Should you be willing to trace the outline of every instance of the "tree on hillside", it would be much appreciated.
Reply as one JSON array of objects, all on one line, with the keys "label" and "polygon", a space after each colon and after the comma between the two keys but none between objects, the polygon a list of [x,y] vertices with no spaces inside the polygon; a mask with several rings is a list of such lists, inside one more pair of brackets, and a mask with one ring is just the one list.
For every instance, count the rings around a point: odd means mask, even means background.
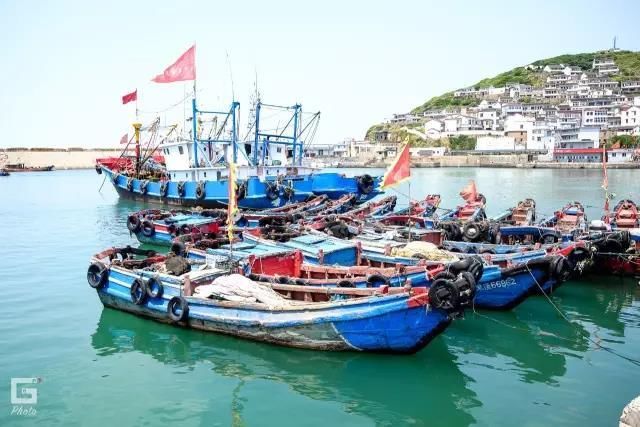
[{"label": "tree on hillside", "polygon": [[474,150],[476,145],[476,138],[471,137],[466,135],[462,135],[456,136],[450,138],[449,142],[451,150]]},{"label": "tree on hillside", "polygon": [[630,148],[634,147],[638,144],[638,140],[637,136],[625,135],[615,135],[611,140],[611,144],[615,145],[619,143],[620,147],[626,148]]}]

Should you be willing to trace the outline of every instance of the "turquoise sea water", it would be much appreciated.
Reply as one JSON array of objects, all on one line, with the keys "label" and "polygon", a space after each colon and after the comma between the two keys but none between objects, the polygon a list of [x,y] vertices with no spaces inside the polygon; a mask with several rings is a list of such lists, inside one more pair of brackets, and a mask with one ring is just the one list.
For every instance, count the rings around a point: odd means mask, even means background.
[{"label": "turquoise sea water", "polygon": [[[104,178],[92,171],[64,171],[48,173],[16,174],[0,180],[0,284],[3,296],[0,306],[0,425],[119,425],[272,425],[276,426],[375,425],[459,426],[474,425],[564,426],[615,425],[622,408],[640,392],[640,368],[597,347],[588,338],[620,353],[640,358],[640,290],[637,279],[599,276],[565,284],[552,298],[574,323],[566,323],[543,297],[531,297],[513,311],[468,313],[425,349],[414,356],[322,353],[289,349],[172,327],[103,308],[85,277],[89,257],[105,247],[135,243],[124,226],[127,213],[144,205],[119,200],[108,182],[99,194],[98,189]],[[472,178],[487,197],[489,214],[496,213],[525,197],[536,198],[539,213],[549,213],[571,199],[583,201],[590,216],[596,219],[602,202],[600,170],[424,169],[413,171],[410,193],[414,198],[433,191],[443,195],[443,206],[453,207],[458,201],[457,192]],[[14,377],[39,377],[37,400],[30,415],[11,415],[10,379]],[[619,197],[640,200],[639,171],[610,170],[610,187]],[[397,190],[409,193],[408,183]]]}]

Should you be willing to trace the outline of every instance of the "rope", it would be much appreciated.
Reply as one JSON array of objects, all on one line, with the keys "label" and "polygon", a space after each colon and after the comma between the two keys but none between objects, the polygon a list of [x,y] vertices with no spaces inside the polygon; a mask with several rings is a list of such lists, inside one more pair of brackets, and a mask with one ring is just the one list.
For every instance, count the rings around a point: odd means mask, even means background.
[{"label": "rope", "polygon": [[527,270],[542,293],[551,305],[558,313],[568,324],[575,328],[578,333],[586,338],[590,342],[597,347],[608,352],[613,355],[628,361],[640,367],[640,360],[619,353],[612,348],[606,347],[601,344],[590,336],[583,333],[577,326],[574,322],[569,319],[567,315],[565,315],[559,307],[554,303],[550,297],[544,290],[531,271],[528,265],[529,264],[525,264]]}]

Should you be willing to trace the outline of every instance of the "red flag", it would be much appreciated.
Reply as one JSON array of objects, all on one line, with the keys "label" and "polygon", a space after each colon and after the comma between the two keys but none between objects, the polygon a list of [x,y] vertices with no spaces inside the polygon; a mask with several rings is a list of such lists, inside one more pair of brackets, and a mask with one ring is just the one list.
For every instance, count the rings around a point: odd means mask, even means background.
[{"label": "red flag", "polygon": [[151,80],[157,83],[168,83],[189,80],[195,80],[196,76],[195,61],[195,45],[194,45],[184,53],[180,58],[167,68],[165,69],[163,73],[156,76]]},{"label": "red flag", "polygon": [[410,177],[410,155],[409,144],[406,144],[401,150],[394,162],[389,167],[383,178],[380,188],[383,189],[393,186],[402,182]]},{"label": "red flag", "polygon": [[121,137],[120,144],[127,144],[128,142],[128,133],[126,133]]},{"label": "red flag", "polygon": [[130,103],[128,102],[136,101],[137,99],[137,88],[135,91],[122,96],[122,103],[125,104]]},{"label": "red flag", "polygon": [[477,192],[476,185],[474,180],[472,180],[466,187],[461,190],[460,195],[466,202],[475,202],[477,198]]}]

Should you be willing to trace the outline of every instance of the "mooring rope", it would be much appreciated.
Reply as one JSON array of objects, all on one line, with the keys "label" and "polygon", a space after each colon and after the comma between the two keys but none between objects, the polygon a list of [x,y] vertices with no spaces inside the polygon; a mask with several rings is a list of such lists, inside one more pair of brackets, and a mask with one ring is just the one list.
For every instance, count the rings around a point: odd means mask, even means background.
[{"label": "mooring rope", "polygon": [[590,342],[596,346],[596,347],[606,351],[615,356],[619,357],[632,363],[640,367],[640,360],[625,355],[620,353],[609,347],[605,347],[595,340],[589,335],[585,335],[577,326],[573,321],[572,322],[553,301],[548,294],[544,290],[540,284],[531,271],[528,265],[525,264],[527,270],[540,290],[547,300],[563,319],[567,321],[571,326],[575,328],[578,333],[586,338]]}]

